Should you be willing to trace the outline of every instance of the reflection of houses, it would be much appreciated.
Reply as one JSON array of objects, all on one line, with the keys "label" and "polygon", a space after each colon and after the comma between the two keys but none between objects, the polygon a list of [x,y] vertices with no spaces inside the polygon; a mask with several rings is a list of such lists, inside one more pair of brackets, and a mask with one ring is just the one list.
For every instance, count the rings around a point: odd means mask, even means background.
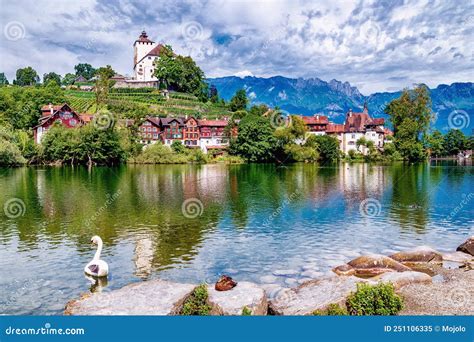
[{"label": "reflection of houses", "polygon": [[153,268],[154,248],[154,244],[152,236],[147,236],[143,237],[139,237],[136,243],[134,253],[135,275],[142,278],[147,278],[152,272]]},{"label": "reflection of houses", "polygon": [[[53,124],[58,123],[64,126],[69,128],[73,128],[84,124],[85,123],[81,116],[73,110],[71,108],[68,104],[64,103],[64,104],[56,106],[51,105],[43,106],[41,109],[41,117],[37,126],[33,127],[34,134],[34,138],[36,143],[40,143],[43,136]],[[89,116],[85,119],[89,120]]]}]

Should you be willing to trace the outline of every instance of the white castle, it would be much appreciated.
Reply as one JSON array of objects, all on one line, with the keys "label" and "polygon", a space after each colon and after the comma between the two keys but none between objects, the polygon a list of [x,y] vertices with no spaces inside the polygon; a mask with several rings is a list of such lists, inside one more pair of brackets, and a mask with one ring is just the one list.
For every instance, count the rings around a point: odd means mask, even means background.
[{"label": "white castle", "polygon": [[152,82],[158,80],[153,76],[154,70],[154,62],[159,56],[164,47],[162,44],[155,43],[155,42],[149,39],[145,31],[143,31],[139,37],[134,43],[134,80],[144,82]]}]

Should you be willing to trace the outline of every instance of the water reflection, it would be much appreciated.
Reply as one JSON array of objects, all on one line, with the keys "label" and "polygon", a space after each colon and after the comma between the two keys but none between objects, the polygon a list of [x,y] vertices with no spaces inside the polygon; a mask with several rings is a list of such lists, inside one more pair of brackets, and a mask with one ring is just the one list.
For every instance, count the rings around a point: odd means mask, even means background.
[{"label": "water reflection", "polygon": [[[277,268],[298,268],[309,262],[316,263],[320,271],[327,271],[334,264],[364,252],[383,252],[423,243],[450,250],[472,230],[473,203],[469,202],[453,215],[449,215],[473,187],[472,168],[437,162],[432,164],[404,165],[341,164],[333,167],[321,167],[311,164],[298,164],[282,167],[271,165],[199,165],[123,166],[114,168],[25,168],[0,170],[0,205],[12,198],[20,198],[25,204],[25,215],[15,219],[0,216],[0,291],[7,291],[13,277],[50,279],[55,288],[61,289],[64,302],[84,291],[82,269],[92,256],[89,243],[91,235],[100,235],[104,242],[103,258],[110,264],[113,275],[109,284],[93,284],[91,291],[110,290],[132,282],[158,277],[191,282],[198,282],[225,271],[233,271],[238,278],[257,281]],[[58,313],[57,305],[42,303],[40,308],[8,306],[6,313]],[[202,214],[192,220],[182,214],[182,202],[188,199],[197,199],[203,203]],[[380,202],[380,212],[372,217],[361,215],[360,204],[369,198]]]}]

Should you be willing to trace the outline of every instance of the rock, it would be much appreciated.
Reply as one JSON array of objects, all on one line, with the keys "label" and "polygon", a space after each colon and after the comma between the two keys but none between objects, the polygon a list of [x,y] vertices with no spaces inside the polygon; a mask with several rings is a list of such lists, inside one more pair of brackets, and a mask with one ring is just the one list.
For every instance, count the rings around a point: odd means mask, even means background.
[{"label": "rock", "polygon": [[356,274],[356,270],[351,266],[347,264],[346,264],[335,267],[333,270],[334,272],[339,275],[348,276],[354,275]]},{"label": "rock", "polygon": [[297,280],[298,284],[302,284],[313,280],[313,278],[301,278]]},{"label": "rock", "polygon": [[305,283],[294,289],[284,289],[280,291],[270,300],[269,311],[277,315],[310,315],[316,310],[324,310],[332,303],[344,304],[346,299],[351,292],[356,290],[356,283],[365,281],[355,277],[330,277],[322,279],[314,280]]},{"label": "rock", "polygon": [[268,305],[266,293],[264,289],[253,283],[243,281],[238,283],[235,287],[228,291],[220,292],[222,291],[216,291],[213,286],[208,286],[208,303],[211,307],[210,315],[241,315],[243,307],[246,307],[252,311],[252,315],[266,315],[267,313]]},{"label": "rock", "polygon": [[472,236],[469,238],[462,244],[457,248],[457,252],[458,251],[470,254],[470,255],[474,256],[474,236]]},{"label": "rock", "polygon": [[274,283],[277,281],[277,277],[271,275],[268,275],[260,277],[260,281],[263,283],[269,284]]},{"label": "rock", "polygon": [[474,256],[471,255],[463,252],[457,251],[458,252],[449,253],[445,253],[441,256],[443,256],[443,261],[449,261],[459,263],[464,263],[469,262],[474,260]]},{"label": "rock", "polygon": [[289,285],[290,286],[295,285],[297,283],[297,279],[293,278],[288,278],[286,279],[285,280],[285,284]]},{"label": "rock", "polygon": [[318,272],[313,270],[308,270],[301,273],[301,275],[302,277],[313,278],[313,279],[321,277],[323,274],[322,272]]},{"label": "rock", "polygon": [[194,289],[196,285],[186,284],[180,284],[162,280],[152,280],[128,285],[120,289],[105,293],[96,293],[85,295],[80,299],[71,301],[66,305],[65,314],[68,315],[178,315],[184,301],[191,293]]},{"label": "rock", "polygon": [[367,255],[361,256],[351,261],[346,265],[342,265],[335,268],[333,270],[336,274],[343,275],[354,275],[362,277],[370,277],[378,275],[387,272],[400,272],[411,271],[411,269],[395,260],[386,256],[374,254]]},{"label": "rock", "polygon": [[408,265],[415,263],[423,263],[436,262],[441,263],[443,259],[442,254],[435,250],[427,246],[421,246],[410,250],[398,252],[389,256],[391,258],[403,264]]},{"label": "rock", "polygon": [[273,273],[273,275],[278,276],[292,276],[298,274],[298,271],[289,269],[281,269],[279,270],[275,270]]},{"label": "rock", "polygon": [[432,283],[432,278],[428,274],[420,272],[412,271],[408,271],[406,272],[391,272],[385,273],[370,279],[370,281],[379,282],[391,282],[396,290],[397,290],[404,286],[411,284],[421,284],[419,283],[425,284]]}]

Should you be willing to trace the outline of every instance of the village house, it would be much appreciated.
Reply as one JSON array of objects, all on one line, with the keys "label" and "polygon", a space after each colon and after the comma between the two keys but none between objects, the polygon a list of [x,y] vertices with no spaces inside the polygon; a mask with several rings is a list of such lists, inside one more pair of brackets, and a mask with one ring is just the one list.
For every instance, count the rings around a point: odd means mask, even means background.
[{"label": "village house", "polygon": [[[141,136],[140,142],[145,145],[155,143],[159,141],[165,145],[171,146],[174,141],[179,141],[188,148],[199,148],[206,153],[210,150],[223,150],[227,148],[229,144],[229,137],[225,129],[228,123],[228,119],[220,120],[200,120],[193,117],[180,117],[158,118],[148,117],[139,127],[140,136]],[[236,133],[235,129],[233,132]]]},{"label": "village house", "polygon": [[[51,105],[53,104],[46,105],[41,108],[41,116],[39,122],[37,126],[33,127],[34,137],[34,141],[38,144],[40,143],[43,136],[53,124],[58,123],[66,127],[71,128],[77,127],[85,123],[84,119],[77,113],[66,103],[60,105]],[[89,116],[85,116],[85,120],[89,120]]]}]

